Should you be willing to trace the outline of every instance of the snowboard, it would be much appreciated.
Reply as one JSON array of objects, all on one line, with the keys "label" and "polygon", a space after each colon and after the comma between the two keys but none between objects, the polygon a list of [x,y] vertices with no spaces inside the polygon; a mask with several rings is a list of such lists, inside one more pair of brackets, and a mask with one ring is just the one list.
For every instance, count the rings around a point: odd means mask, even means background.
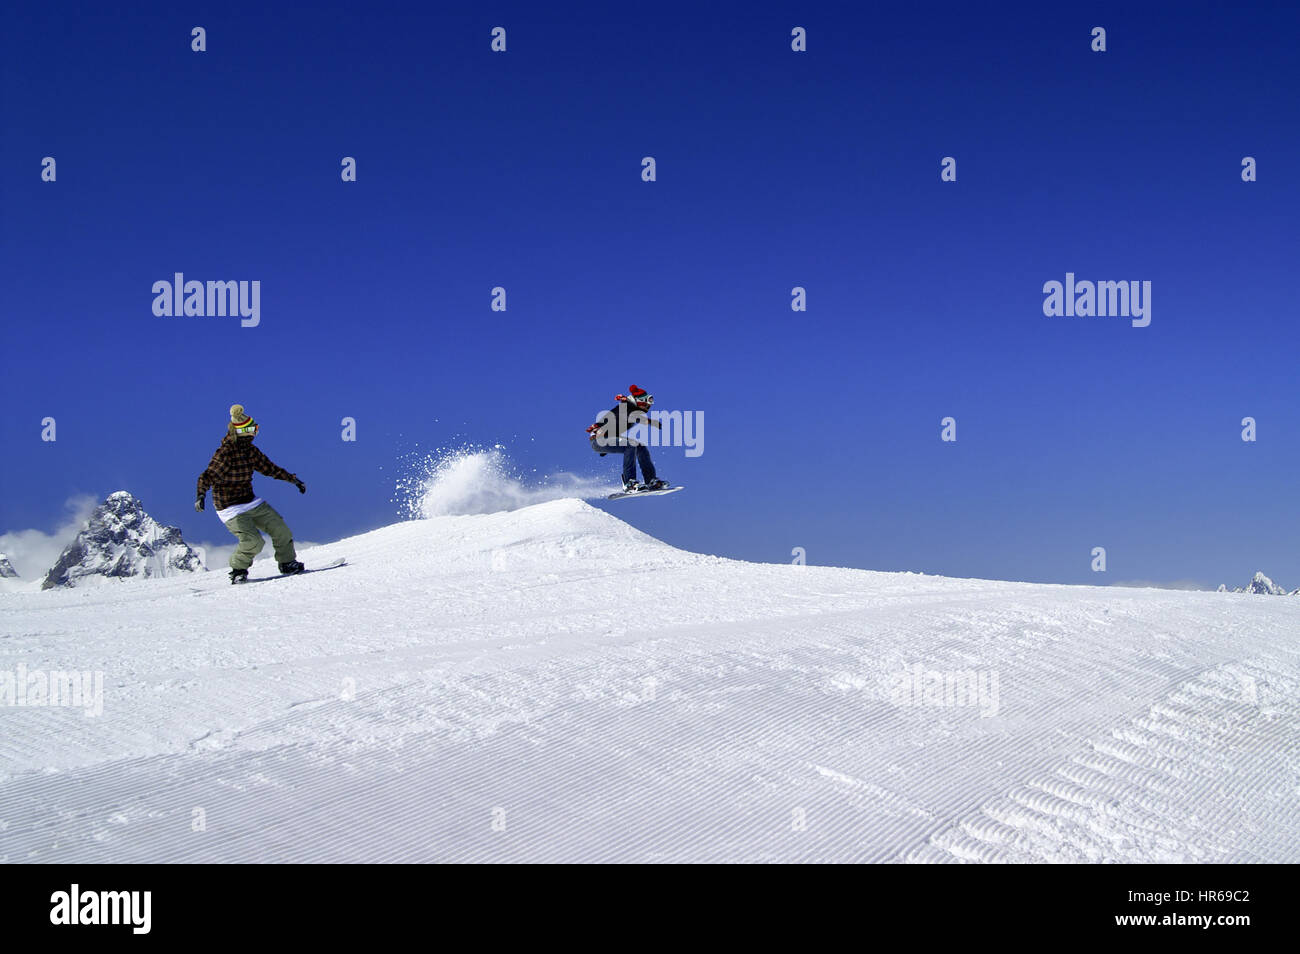
[{"label": "snowboard", "polygon": [[[253,583],[283,578],[284,575],[276,573],[275,575],[262,577],[249,577],[244,583],[231,586],[227,578],[224,582],[228,585],[215,589],[211,587],[203,588],[190,587],[192,593],[197,596],[205,596],[217,592],[227,591],[238,586],[243,586]],[[341,567],[347,565],[346,559],[341,558],[322,566],[306,569],[300,574],[289,574],[295,576]]]},{"label": "snowboard", "polygon": [[310,567],[297,574],[277,574],[270,576],[253,578],[253,577],[248,578],[243,584],[237,584],[237,586],[247,585],[253,583],[304,575],[340,567],[348,564],[345,558],[340,558],[327,564],[317,567]]},{"label": "snowboard", "polygon": [[643,491],[621,491],[608,495],[606,499],[613,500],[627,498],[657,496],[674,493],[685,488],[681,486],[673,486],[659,490]]}]

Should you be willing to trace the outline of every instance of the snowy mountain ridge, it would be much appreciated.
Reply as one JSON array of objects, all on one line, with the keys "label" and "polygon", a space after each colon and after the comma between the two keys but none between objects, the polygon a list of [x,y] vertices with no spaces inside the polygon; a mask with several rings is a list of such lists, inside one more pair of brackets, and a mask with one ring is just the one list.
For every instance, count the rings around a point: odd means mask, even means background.
[{"label": "snowy mountain ridge", "polygon": [[1277,584],[1261,571],[1257,571],[1249,584],[1244,587],[1235,587],[1230,592],[1224,583],[1219,586],[1218,592],[1248,593],[1260,595],[1300,595],[1300,588],[1290,591]]},{"label": "snowy mountain ridge", "polygon": [[137,577],[153,578],[198,572],[206,569],[202,555],[185,543],[178,528],[163,526],[147,514],[139,500],[127,491],[118,491],[109,495],[91,514],[85,525],[47,573],[41,585],[42,591],[58,587],[73,587]]}]

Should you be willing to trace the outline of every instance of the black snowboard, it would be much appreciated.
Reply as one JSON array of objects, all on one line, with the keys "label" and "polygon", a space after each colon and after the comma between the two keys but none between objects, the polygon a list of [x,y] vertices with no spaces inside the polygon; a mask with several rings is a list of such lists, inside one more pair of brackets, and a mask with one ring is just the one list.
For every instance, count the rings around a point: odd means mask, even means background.
[{"label": "black snowboard", "polygon": [[250,583],[263,582],[271,580],[294,577],[336,568],[346,566],[347,562],[345,558],[341,558],[332,562],[322,566],[309,568],[297,574],[278,574],[271,576],[253,578],[249,578],[242,584],[235,585],[246,585]]}]

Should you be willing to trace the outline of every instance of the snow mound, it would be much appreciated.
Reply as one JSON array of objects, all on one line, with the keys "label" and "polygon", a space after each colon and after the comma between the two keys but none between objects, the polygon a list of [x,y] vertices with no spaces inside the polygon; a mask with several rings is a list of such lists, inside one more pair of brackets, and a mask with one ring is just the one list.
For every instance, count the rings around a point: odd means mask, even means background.
[{"label": "snow mound", "polygon": [[501,586],[506,580],[531,579],[552,582],[564,576],[635,572],[717,559],[679,550],[578,499],[564,498],[517,509],[483,514],[437,516],[397,524],[303,552],[302,558],[309,566],[344,557],[351,563],[365,562],[386,565],[392,578],[409,580],[411,585],[425,588],[454,582],[472,586],[474,580],[486,580],[490,586]]}]

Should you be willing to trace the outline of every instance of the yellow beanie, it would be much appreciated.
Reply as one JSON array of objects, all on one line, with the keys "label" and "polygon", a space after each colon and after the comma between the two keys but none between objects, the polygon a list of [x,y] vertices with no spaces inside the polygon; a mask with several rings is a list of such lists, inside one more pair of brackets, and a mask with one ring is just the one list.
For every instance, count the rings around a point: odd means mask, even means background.
[{"label": "yellow beanie", "polygon": [[230,407],[230,422],[227,428],[228,436],[252,437],[257,434],[258,427],[251,417],[246,414],[242,405],[236,404]]}]

